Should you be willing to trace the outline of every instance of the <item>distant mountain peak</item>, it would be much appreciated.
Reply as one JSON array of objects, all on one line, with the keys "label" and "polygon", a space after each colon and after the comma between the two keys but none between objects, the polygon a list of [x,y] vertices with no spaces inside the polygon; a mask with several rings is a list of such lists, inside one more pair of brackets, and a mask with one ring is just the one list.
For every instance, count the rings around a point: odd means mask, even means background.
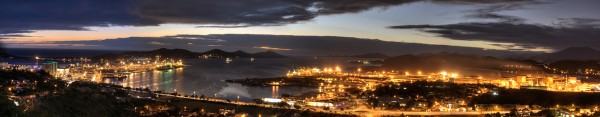
[{"label": "distant mountain peak", "polygon": [[258,52],[252,55],[255,57],[266,58],[286,58],[286,56],[279,54],[273,51],[267,51],[263,52]]},{"label": "distant mountain peak", "polygon": [[389,58],[389,56],[381,53],[365,53],[367,54],[355,55],[352,57],[365,58]]},{"label": "distant mountain peak", "polygon": [[250,53],[240,50],[238,50],[231,53],[240,54],[248,54]]},{"label": "distant mountain peak", "polygon": [[596,49],[589,47],[570,47],[565,49],[564,49],[560,51],[555,52],[555,53],[568,52],[600,52],[600,51],[596,50]]},{"label": "distant mountain peak", "polygon": [[548,53],[544,54],[534,57],[534,59],[545,61],[549,61],[568,60],[600,60],[600,51],[590,47],[571,47],[552,53]]},{"label": "distant mountain peak", "polygon": [[150,51],[151,52],[192,52],[190,51],[185,49],[181,49],[177,48],[173,49],[162,48],[158,49]]},{"label": "distant mountain peak", "polygon": [[213,54],[224,57],[248,57],[267,58],[284,58],[287,56],[284,56],[272,51],[260,52],[252,54],[241,50],[238,50],[233,52],[229,52],[218,49],[212,49],[214,50],[210,50],[203,53],[201,54]]},{"label": "distant mountain peak", "polygon": [[247,57],[268,58],[285,58],[287,57],[271,51],[263,52],[253,53],[248,53],[244,51],[240,50],[238,50],[234,52],[228,52],[223,50],[217,49],[213,49],[202,53],[192,52],[188,50],[184,49],[173,49],[161,48],[156,50],[148,51],[138,51],[126,52],[119,54],[106,54],[94,57],[94,58],[103,59],[101,58],[109,59],[113,59],[125,57],[153,57],[159,55],[164,58],[196,58],[203,55],[211,55],[223,57]]},{"label": "distant mountain peak", "polygon": [[218,49],[214,49],[210,50],[205,52],[226,52],[224,50]]},{"label": "distant mountain peak", "polygon": [[276,53],[276,52],[268,50],[269,51],[265,51],[262,53]]}]

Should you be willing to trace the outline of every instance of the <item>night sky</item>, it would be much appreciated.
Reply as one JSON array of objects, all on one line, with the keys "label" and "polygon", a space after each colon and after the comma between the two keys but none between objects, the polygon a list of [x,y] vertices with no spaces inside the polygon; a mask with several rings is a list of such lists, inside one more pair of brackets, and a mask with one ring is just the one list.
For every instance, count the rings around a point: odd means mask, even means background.
[{"label": "night sky", "polygon": [[135,50],[150,50],[160,48],[182,48],[194,51],[204,51],[216,48],[227,50],[246,50],[252,52],[270,50],[297,55],[349,54],[353,53],[378,52],[390,54],[416,53],[445,51],[471,53],[487,53],[551,52],[570,47],[592,47],[600,50],[600,1],[596,0],[3,0],[0,6],[0,39],[7,48],[49,48],[82,49]]}]

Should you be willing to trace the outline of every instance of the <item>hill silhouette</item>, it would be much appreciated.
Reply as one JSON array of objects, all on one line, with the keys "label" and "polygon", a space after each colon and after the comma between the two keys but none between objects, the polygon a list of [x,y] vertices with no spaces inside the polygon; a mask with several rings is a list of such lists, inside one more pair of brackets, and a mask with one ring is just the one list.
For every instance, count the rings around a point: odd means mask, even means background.
[{"label": "hill silhouette", "polygon": [[501,77],[515,75],[511,74],[500,73],[512,68],[507,68],[506,65],[519,66],[523,66],[515,69],[520,69],[521,73],[541,71],[541,64],[534,61],[526,60],[517,60],[501,59],[489,56],[469,55],[450,53],[437,53],[435,54],[423,54],[415,55],[409,54],[392,57],[384,60],[382,67],[383,70],[397,70],[415,73],[420,70],[423,74],[434,73],[439,73],[443,71],[449,72],[463,73],[462,75],[484,76],[495,77]]},{"label": "hill silhouette", "polygon": [[563,50],[552,53],[543,54],[538,56],[536,56],[532,59],[549,62],[550,61],[569,60],[600,60],[600,51],[594,49],[589,47],[571,47]]},{"label": "hill silhouette", "polygon": [[260,58],[285,58],[286,56],[277,53],[272,51],[261,52],[255,53],[248,53],[244,51],[240,50],[233,52],[229,52],[218,49],[214,49],[204,52],[200,53],[196,52],[192,52],[188,50],[182,49],[172,49],[160,48],[160,49],[149,51],[141,51],[125,52],[118,54],[104,54],[93,58],[100,59],[114,59],[118,58],[137,57],[154,57],[159,56],[163,58],[197,58],[204,55],[210,55],[214,57],[222,58],[233,57],[247,58],[251,57]]}]

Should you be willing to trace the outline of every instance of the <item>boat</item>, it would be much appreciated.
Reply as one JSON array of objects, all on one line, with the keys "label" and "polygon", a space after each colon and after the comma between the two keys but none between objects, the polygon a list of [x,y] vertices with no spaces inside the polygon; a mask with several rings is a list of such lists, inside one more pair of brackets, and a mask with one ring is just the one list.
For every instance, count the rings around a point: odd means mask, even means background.
[{"label": "boat", "polygon": [[250,58],[250,61],[253,62],[255,61],[255,58]]},{"label": "boat", "polygon": [[364,62],[360,60],[349,60],[351,61],[347,61],[347,63],[357,64],[361,64]]},{"label": "boat", "polygon": [[230,58],[226,58],[226,62],[225,60],[226,63],[231,63],[232,61],[232,59]]},{"label": "boat", "polygon": [[156,67],[156,70],[162,71],[167,70],[169,70],[173,68],[172,66],[168,65],[164,65],[162,66]]},{"label": "boat", "polygon": [[221,56],[210,54],[205,54],[207,55],[202,55],[198,57],[201,58],[206,59],[213,58],[221,58]]},{"label": "boat", "polygon": [[122,79],[127,78],[127,75],[123,74],[113,73],[103,73],[102,76],[102,78],[107,78]]},{"label": "boat", "polygon": [[383,62],[383,60],[349,60],[351,61],[347,61],[347,63],[356,64],[360,64],[371,65],[375,65],[382,64]]}]

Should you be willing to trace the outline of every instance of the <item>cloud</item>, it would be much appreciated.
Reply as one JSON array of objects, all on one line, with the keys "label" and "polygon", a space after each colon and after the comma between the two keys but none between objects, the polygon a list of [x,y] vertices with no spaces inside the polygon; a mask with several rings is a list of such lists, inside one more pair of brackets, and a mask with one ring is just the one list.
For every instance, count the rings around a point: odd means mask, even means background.
[{"label": "cloud", "polygon": [[[91,27],[126,26],[155,26],[168,23],[187,24],[195,24],[202,28],[234,28],[254,26],[275,26],[306,21],[310,21],[317,16],[360,12],[375,8],[382,8],[404,4],[418,2],[446,3],[459,4],[483,4],[485,5],[507,3],[519,3],[537,0],[366,0],[255,0],[221,0],[217,1],[207,0],[179,0],[175,1],[169,0],[7,0],[0,4],[0,34],[28,33],[39,30],[79,30],[84,31]],[[497,15],[481,15],[481,17],[500,17]]]},{"label": "cloud", "polygon": [[27,1],[15,0],[7,0],[0,4],[0,26],[0,34],[29,33],[36,30],[88,30],[84,27],[95,26],[128,25],[142,25],[137,20],[138,18],[131,15],[133,11],[129,10],[133,3],[128,0],[112,0],[108,1],[102,0],[56,0],[52,1],[42,0],[31,0]]},{"label": "cloud", "polygon": [[[600,47],[600,29],[597,24],[599,20],[595,19],[589,19],[573,18],[568,21],[572,23],[564,23],[559,26],[551,26],[541,25],[498,22],[484,23],[464,23],[441,25],[409,25],[391,26],[388,28],[397,29],[413,29],[429,33],[435,34],[441,37],[458,40],[483,41],[505,43],[514,43],[510,46],[502,45],[495,45],[500,47],[504,47],[509,49],[515,47],[530,49],[548,48],[557,49],[561,49],[574,46],[579,46]],[[564,21],[565,19],[560,19]]]},{"label": "cloud", "polygon": [[519,3],[501,4],[487,5],[484,7],[469,11],[469,14],[465,17],[469,18],[486,19],[490,19],[497,20],[501,22],[514,23],[520,23],[525,21],[525,19],[515,16],[506,15],[500,14],[498,12],[511,10],[522,9],[524,3],[525,4],[531,4],[536,3],[538,2],[529,3],[531,2],[527,2],[523,3]]},{"label": "cloud", "polygon": [[196,26],[196,28],[239,28],[250,27],[253,25],[244,24],[241,24],[237,25],[206,25]]},{"label": "cloud", "polygon": [[64,44],[48,43],[13,43],[9,45],[14,46],[21,46],[38,47],[62,47],[66,46],[73,47],[89,47],[98,46],[100,45],[95,45],[79,44]]},{"label": "cloud", "polygon": [[182,35],[168,36],[163,36],[167,38],[184,39],[191,39],[204,41],[219,42],[225,42],[225,40],[221,39],[220,39],[217,37],[209,36],[211,35],[205,36],[192,35],[180,34]]},{"label": "cloud", "polygon": [[596,29],[600,28],[600,19],[590,18],[559,18],[555,24],[556,25],[559,27],[568,28],[589,29]]},{"label": "cloud", "polygon": [[203,46],[216,47],[221,46],[223,45],[205,45]]},{"label": "cloud", "polygon": [[7,33],[9,34],[4,34],[0,33],[0,39],[9,39],[17,37],[32,37],[34,36],[29,36],[21,34],[13,34]]},{"label": "cloud", "polygon": [[[384,41],[375,39],[354,38],[350,37],[322,36],[301,36],[279,35],[261,35],[239,34],[216,34],[212,35],[181,35],[158,37],[137,37],[121,38],[100,40],[78,41],[38,42],[37,43],[71,44],[100,45],[92,47],[59,47],[63,48],[82,49],[80,48],[90,49],[130,50],[152,50],[160,48],[179,48],[186,49],[197,52],[201,52],[213,49],[220,49],[230,51],[243,50],[249,52],[259,52],[267,50],[287,50],[277,52],[287,55],[307,55],[311,56],[318,55],[352,55],[356,54],[377,52],[389,55],[414,54],[423,53],[454,52],[469,54],[496,55],[507,55],[521,52],[516,52],[501,50],[486,50],[479,48],[450,46],[440,45],[433,45],[413,43],[395,42]],[[162,45],[150,44],[153,42],[167,43],[171,45]],[[7,47],[15,47],[12,43],[8,43]],[[224,41],[213,41],[210,39],[219,39]],[[25,46],[17,45],[20,48]]]},{"label": "cloud", "polygon": [[257,46],[259,47],[255,47],[253,48],[258,48],[268,50],[291,50],[293,49],[284,48],[280,48],[265,46]]},{"label": "cloud", "polygon": [[503,14],[499,12],[518,10],[524,9],[528,6],[547,4],[555,2],[557,0],[439,0],[445,2],[452,3],[475,4],[475,9],[469,10],[466,11],[466,18],[477,19],[487,19],[494,20],[499,22],[512,23],[522,23],[527,20],[523,18],[516,16]]},{"label": "cloud", "polygon": [[[152,45],[158,45],[163,46],[172,45],[170,44],[156,41],[152,41],[148,43]],[[188,42],[188,44],[189,44],[189,43]]]}]

